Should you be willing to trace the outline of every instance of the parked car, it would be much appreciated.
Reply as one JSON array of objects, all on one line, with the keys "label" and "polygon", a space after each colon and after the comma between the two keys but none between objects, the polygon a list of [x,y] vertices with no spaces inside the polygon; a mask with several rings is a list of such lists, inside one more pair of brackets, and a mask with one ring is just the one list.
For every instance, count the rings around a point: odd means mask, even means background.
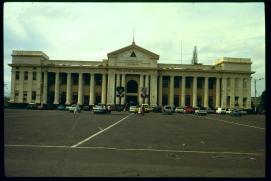
[{"label": "parked car", "polygon": [[154,111],[157,106],[156,104],[151,104],[149,107],[149,111],[151,112],[155,112]]},{"label": "parked car", "polygon": [[208,114],[212,114],[216,113],[216,110],[211,108],[207,108],[207,112]]},{"label": "parked car", "polygon": [[35,103],[29,103],[26,108],[29,109],[37,109],[37,104]]},{"label": "parked car", "polygon": [[226,109],[226,114],[230,114],[233,110],[234,109]]},{"label": "parked car", "polygon": [[106,112],[106,107],[101,105],[96,105],[93,107],[93,111],[94,115],[96,113],[106,113],[107,111]]},{"label": "parked car", "polygon": [[135,106],[130,106],[129,111],[131,113],[137,113],[137,107]]},{"label": "parked car", "polygon": [[74,104],[70,106],[66,106],[66,110],[68,110],[70,112],[74,112],[75,109],[78,109],[78,112],[81,112],[81,109],[79,105]]},{"label": "parked car", "polygon": [[82,110],[86,111],[90,111],[90,106],[86,105],[85,104],[82,108]]},{"label": "parked car", "polygon": [[195,114],[198,115],[207,115],[207,111],[206,108],[200,107],[195,109]]},{"label": "parked car", "polygon": [[193,108],[190,106],[185,106],[184,109],[184,113],[194,113],[195,112]]},{"label": "parked car", "polygon": [[232,116],[236,116],[240,117],[241,116],[241,112],[238,110],[234,110],[229,114]]},{"label": "parked car", "polygon": [[216,113],[219,114],[226,114],[226,109],[224,108],[217,108]]},{"label": "parked car", "polygon": [[184,113],[184,107],[176,107],[175,110],[176,113]]},{"label": "parked car", "polygon": [[162,106],[157,105],[157,106],[153,108],[152,112],[162,112]]},{"label": "parked car", "polygon": [[62,104],[61,104],[57,106],[57,110],[63,110],[61,111],[65,110],[65,106]]},{"label": "parked car", "polygon": [[173,107],[172,107],[169,105],[165,105],[163,108],[163,113],[166,114],[172,114],[173,112]]},{"label": "parked car", "polygon": [[140,105],[144,107],[144,111],[147,113],[151,112],[150,111],[150,108],[148,104],[141,104],[143,105]]}]

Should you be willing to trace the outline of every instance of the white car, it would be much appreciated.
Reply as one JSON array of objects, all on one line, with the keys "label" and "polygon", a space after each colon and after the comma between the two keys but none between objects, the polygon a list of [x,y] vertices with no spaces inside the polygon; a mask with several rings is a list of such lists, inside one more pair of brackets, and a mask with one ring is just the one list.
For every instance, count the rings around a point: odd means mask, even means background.
[{"label": "white car", "polygon": [[219,114],[226,114],[226,109],[224,108],[217,108],[216,113]]},{"label": "white car", "polygon": [[172,114],[173,112],[173,107],[172,107],[169,105],[165,105],[163,108],[163,113],[166,114]]},{"label": "white car", "polygon": [[178,113],[184,113],[184,107],[176,107],[175,112]]},{"label": "white car", "polygon": [[137,108],[136,106],[130,106],[129,111],[129,112],[134,113],[136,112]]},{"label": "white car", "polygon": [[195,114],[198,115],[207,115],[207,110],[204,108],[196,108],[195,110]]},{"label": "white car", "polygon": [[75,104],[74,104],[70,106],[66,106],[66,109],[70,112],[74,112],[75,108],[76,110],[77,108],[79,113],[81,110],[80,106]]},{"label": "white car", "polygon": [[96,113],[106,113],[107,111],[106,112],[106,107],[101,105],[96,105],[93,107],[93,111],[94,115]]}]

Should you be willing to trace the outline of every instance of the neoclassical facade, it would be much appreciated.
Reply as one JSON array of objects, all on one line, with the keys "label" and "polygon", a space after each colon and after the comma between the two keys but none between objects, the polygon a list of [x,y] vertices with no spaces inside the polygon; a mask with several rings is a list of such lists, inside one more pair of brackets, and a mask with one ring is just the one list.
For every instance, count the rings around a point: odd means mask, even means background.
[{"label": "neoclassical facade", "polygon": [[158,62],[160,56],[137,45],[134,42],[130,45],[107,54],[108,58],[101,61],[88,61],[50,60],[46,54],[40,51],[24,51],[14,50],[12,54],[12,64],[8,64],[12,67],[10,103],[28,103],[32,102],[40,104],[65,104],[94,105],[99,103],[112,105],[117,103],[122,105],[129,103],[141,104],[143,103],[160,105],[191,106],[196,107],[200,106],[216,108],[218,107],[233,108],[237,106],[240,108],[251,109],[251,76],[254,72],[251,71],[251,60],[243,58],[231,58],[225,57],[218,60],[212,65],[194,64],[162,64]]}]

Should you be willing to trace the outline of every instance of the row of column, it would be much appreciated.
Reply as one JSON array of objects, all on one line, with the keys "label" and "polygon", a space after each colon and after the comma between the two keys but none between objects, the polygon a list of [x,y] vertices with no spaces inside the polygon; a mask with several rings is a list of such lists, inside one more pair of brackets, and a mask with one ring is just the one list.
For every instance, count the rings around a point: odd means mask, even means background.
[{"label": "row of column", "polygon": [[[79,73],[78,88],[78,99],[77,104],[82,105],[83,103],[83,73]],[[89,93],[90,91],[89,98],[89,105],[94,105],[95,98],[94,83],[94,74],[90,74],[90,88]],[[72,99],[71,92],[71,73],[67,73],[67,79],[66,96],[66,100],[65,104],[71,104],[71,97]],[[59,72],[55,72],[55,83],[54,100],[53,104],[59,104]],[[48,75],[46,71],[44,74],[43,99],[43,103],[46,104],[47,104],[47,100],[48,80]],[[102,90],[101,103],[104,104],[106,103],[106,74],[103,74],[102,77]]]},{"label": "row of column", "polygon": [[[216,78],[216,92],[215,94],[216,98],[215,107],[227,107],[226,92],[227,94],[227,78],[222,78],[221,85],[220,87],[220,82],[221,78]],[[246,107],[250,107],[251,101],[251,95],[250,97],[251,92],[250,88],[251,84],[250,85],[250,80],[247,81],[247,85],[246,87],[247,91],[247,95],[243,95],[243,82],[244,78],[239,78],[238,85],[238,97],[238,104],[240,108],[243,108],[243,97],[247,97],[247,102]],[[230,107],[234,107],[235,105],[235,78],[231,78],[230,81]],[[169,105],[174,106],[174,76],[170,76],[169,93]],[[209,77],[204,77],[204,107],[208,107],[209,103],[209,97],[208,92],[209,94],[208,83]],[[197,107],[197,79],[196,75],[193,79],[192,100],[192,105],[193,107]],[[185,106],[185,99],[186,91],[185,87],[186,83],[186,76],[182,76],[181,93],[181,106]],[[163,80],[163,76],[159,76],[159,105],[162,105],[163,87],[162,88]],[[221,91],[220,89],[221,86]]]}]

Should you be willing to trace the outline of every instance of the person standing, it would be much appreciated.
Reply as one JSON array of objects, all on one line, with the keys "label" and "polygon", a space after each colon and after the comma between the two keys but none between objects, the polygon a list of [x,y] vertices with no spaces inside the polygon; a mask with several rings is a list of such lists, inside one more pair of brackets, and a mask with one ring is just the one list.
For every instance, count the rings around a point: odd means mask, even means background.
[{"label": "person standing", "polygon": [[143,117],[144,115],[145,109],[143,105],[142,106],[142,110],[141,111]]}]

